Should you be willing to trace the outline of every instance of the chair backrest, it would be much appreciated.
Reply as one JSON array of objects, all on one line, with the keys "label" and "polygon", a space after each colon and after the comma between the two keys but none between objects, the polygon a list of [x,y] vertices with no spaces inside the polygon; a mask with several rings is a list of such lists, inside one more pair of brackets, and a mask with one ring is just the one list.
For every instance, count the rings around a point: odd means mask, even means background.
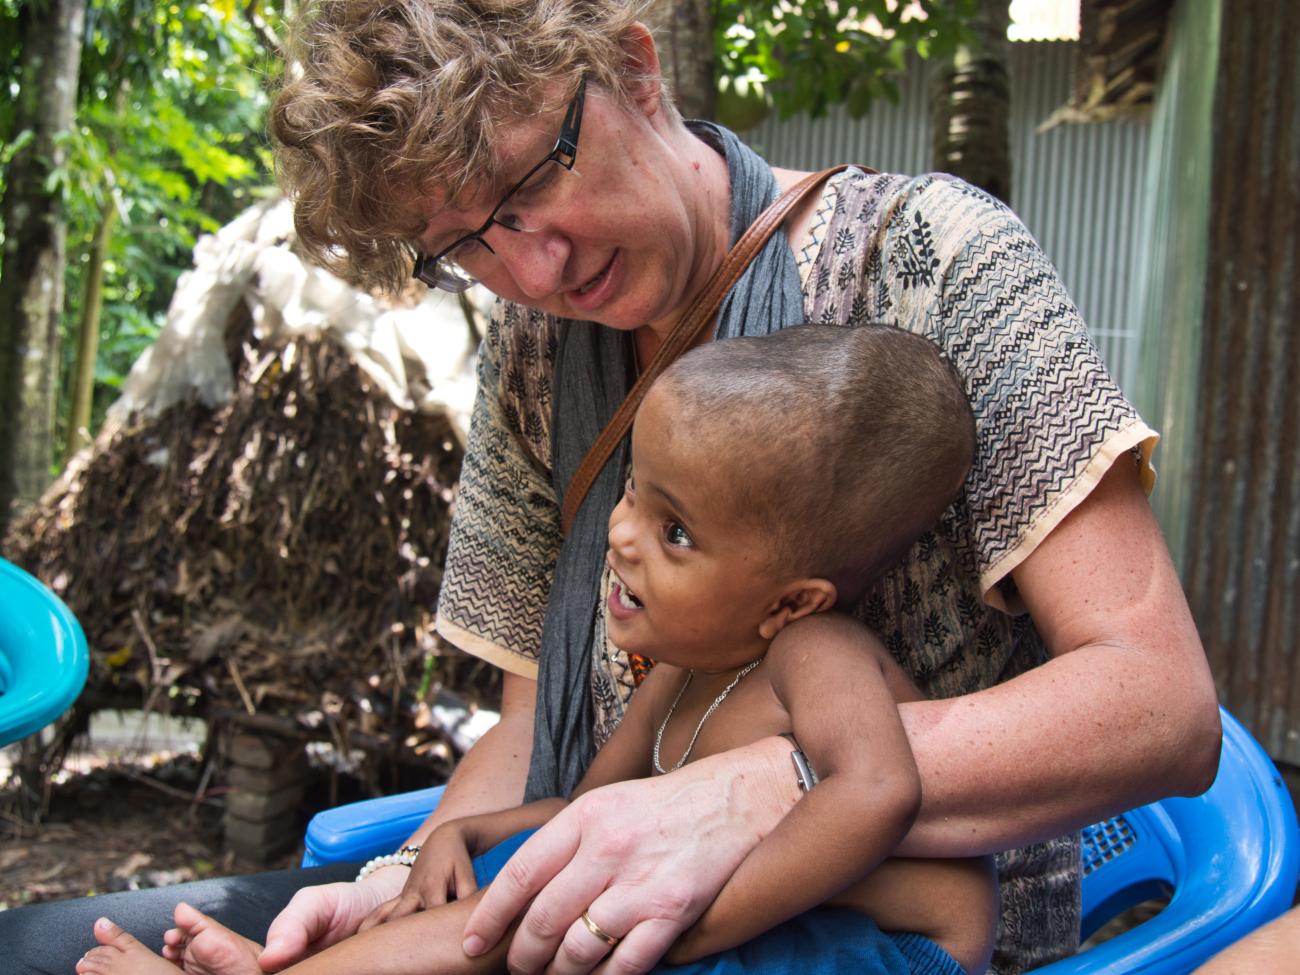
[{"label": "chair backrest", "polygon": [[88,673],[89,657],[83,630],[65,604],[38,580],[11,563],[0,558],[0,746],[28,736],[54,720],[70,706],[84,686]]},{"label": "chair backrest", "polygon": [[1169,896],[1168,905],[1151,919],[1074,957],[1036,970],[1041,975],[1081,975],[1106,972],[1151,975],[1188,973],[1222,949],[1291,907],[1300,873],[1300,831],[1290,794],[1271,760],[1241,724],[1221,708],[1224,736],[1218,776],[1206,794],[1195,798],[1170,798],[1128,812],[1084,830],[1083,933],[1085,937],[1123,910],[1153,897]]}]

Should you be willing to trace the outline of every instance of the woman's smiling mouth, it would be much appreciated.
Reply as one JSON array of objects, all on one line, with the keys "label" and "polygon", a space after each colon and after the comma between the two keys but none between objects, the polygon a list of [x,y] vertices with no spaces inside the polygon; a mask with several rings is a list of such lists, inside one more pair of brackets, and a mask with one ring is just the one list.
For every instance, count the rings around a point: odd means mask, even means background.
[{"label": "woman's smiling mouth", "polygon": [[609,269],[610,265],[608,263],[601,271],[587,282],[576,289],[579,295],[584,295],[590,292],[605,276]]},{"label": "woman's smiling mouth", "polygon": [[595,275],[567,293],[570,306],[585,312],[593,312],[609,301],[616,290],[621,268],[620,252],[617,248],[607,262]]}]

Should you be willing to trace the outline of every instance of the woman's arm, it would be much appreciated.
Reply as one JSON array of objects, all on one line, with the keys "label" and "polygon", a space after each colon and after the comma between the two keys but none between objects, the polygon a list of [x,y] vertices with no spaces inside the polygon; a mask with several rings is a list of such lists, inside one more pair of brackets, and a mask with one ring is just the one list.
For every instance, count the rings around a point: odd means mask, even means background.
[{"label": "woman's arm", "polygon": [[[503,683],[502,715],[499,723],[487,732],[462,760],[451,779],[437,809],[408,840],[408,844],[419,844],[439,823],[456,818],[517,805],[522,799],[532,738],[536,682],[506,672]],[[307,888],[298,892],[270,926],[261,962],[268,970],[280,969],[304,957],[308,953],[335,943],[355,933],[364,919],[383,903],[399,895],[410,871],[404,867],[389,867],[372,872],[364,881]]]},{"label": "woman's arm", "polygon": [[861,879],[889,855],[911,826],[921,802],[921,784],[881,661],[886,652],[866,626],[846,616],[827,615],[801,620],[779,634],[768,652],[769,681],[791,717],[795,736],[820,776],[819,782],[749,854],[696,924],[683,935],[665,959],[679,965],[736,946],[825,901]]},{"label": "woman's arm", "polygon": [[1214,686],[1195,626],[1159,529],[1127,455],[1122,456],[1091,492],[1012,574],[1053,659],[1000,685],[959,698],[902,705],[902,715],[925,788],[920,819],[898,851],[904,855],[945,857],[979,855],[1048,838],[1166,795],[1198,795],[1213,782],[1219,754],[1220,730]]},{"label": "woman's arm", "polygon": [[506,672],[503,676],[501,719],[470,750],[458,764],[436,809],[408,840],[406,845],[418,845],[431,830],[444,821],[517,806],[522,800],[532,743],[537,681]]}]

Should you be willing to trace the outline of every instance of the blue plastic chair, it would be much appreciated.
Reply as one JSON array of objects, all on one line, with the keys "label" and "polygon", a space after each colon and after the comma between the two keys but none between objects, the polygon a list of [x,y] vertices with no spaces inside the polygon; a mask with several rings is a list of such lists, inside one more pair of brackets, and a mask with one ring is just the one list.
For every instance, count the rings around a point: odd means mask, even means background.
[{"label": "blue plastic chair", "polygon": [[1088,973],[1124,973],[1130,975],[1179,975],[1192,970],[1254,929],[1282,914],[1292,905],[1300,872],[1300,836],[1295,809],[1286,787],[1272,761],[1241,724],[1222,709],[1223,745],[1218,776],[1209,791],[1197,798],[1168,798],[1095,825],[1084,831],[1083,934],[1085,938],[1123,910],[1155,897],[1170,897],[1167,906],[1151,919],[1080,954],[1036,970],[1037,975],[1084,975]]},{"label": "blue plastic chair", "polygon": [[[1168,905],[1156,916],[1120,935],[1069,958],[1035,970],[1037,975],[1179,975],[1190,971],[1250,931],[1284,912],[1291,905],[1300,871],[1300,839],[1295,810],[1285,786],[1267,754],[1236,720],[1221,708],[1224,736],[1219,772],[1212,787],[1201,797],[1163,799],[1084,830],[1083,938],[1132,905],[1157,897],[1170,897]],[[364,859],[395,850],[438,804],[442,786],[348,805],[318,814],[308,826],[303,866]]]},{"label": "blue plastic chair", "polygon": [[82,628],[65,604],[38,580],[11,563],[0,558],[0,745],[8,744],[36,732],[60,716],[73,703],[86,682],[90,657]]}]

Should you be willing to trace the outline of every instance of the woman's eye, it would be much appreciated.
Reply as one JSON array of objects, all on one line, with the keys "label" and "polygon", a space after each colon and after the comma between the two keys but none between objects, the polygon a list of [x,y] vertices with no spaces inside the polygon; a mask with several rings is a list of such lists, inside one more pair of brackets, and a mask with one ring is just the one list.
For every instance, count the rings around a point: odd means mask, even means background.
[{"label": "woman's eye", "polygon": [[670,522],[665,529],[665,539],[669,545],[676,547],[693,547],[693,541],[685,528],[677,522]]},{"label": "woman's eye", "polygon": [[490,252],[485,243],[479,237],[469,237],[460,242],[448,252],[447,257],[455,262],[460,263],[471,261]]},{"label": "woman's eye", "polygon": [[494,224],[516,232],[524,230],[525,226],[522,218],[513,213],[503,211],[497,214],[493,219]]},{"label": "woman's eye", "polygon": [[633,477],[630,475],[626,478],[624,492],[627,496],[633,494],[635,487]]},{"label": "woman's eye", "polygon": [[521,186],[512,194],[512,199],[522,198],[526,199],[543,191],[553,182],[557,171],[560,167],[554,164],[554,160],[548,160],[546,164],[542,166]]}]

